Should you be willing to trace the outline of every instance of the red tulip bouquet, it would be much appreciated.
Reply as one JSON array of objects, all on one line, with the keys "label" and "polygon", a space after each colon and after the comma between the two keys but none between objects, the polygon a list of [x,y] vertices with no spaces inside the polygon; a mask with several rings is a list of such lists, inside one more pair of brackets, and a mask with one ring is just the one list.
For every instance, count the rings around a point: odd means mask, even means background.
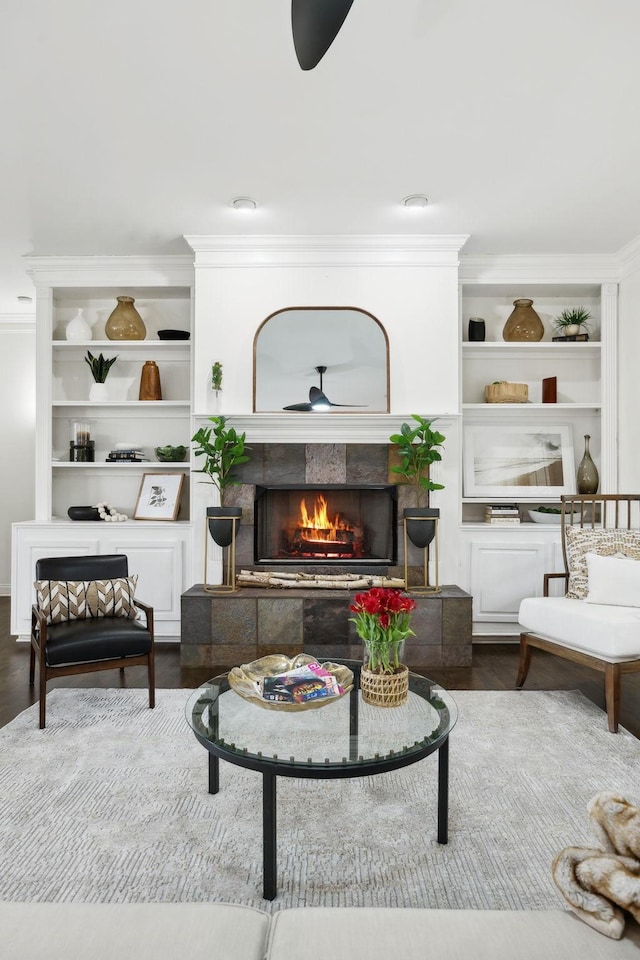
[{"label": "red tulip bouquet", "polygon": [[402,666],[400,662],[401,647],[406,637],[415,635],[409,626],[411,613],[416,607],[415,601],[398,589],[374,587],[364,593],[356,594],[350,610],[357,615],[350,619],[364,644],[366,653],[365,663],[369,670],[381,674],[395,674]]}]

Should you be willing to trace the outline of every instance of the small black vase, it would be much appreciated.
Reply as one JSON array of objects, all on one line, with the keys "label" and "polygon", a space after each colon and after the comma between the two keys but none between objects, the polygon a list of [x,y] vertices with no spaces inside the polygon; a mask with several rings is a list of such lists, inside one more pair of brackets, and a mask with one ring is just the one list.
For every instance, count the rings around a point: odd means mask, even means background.
[{"label": "small black vase", "polygon": [[485,321],[480,318],[473,317],[469,319],[468,328],[468,340],[471,342],[481,342],[485,340]]},{"label": "small black vase", "polygon": [[235,534],[237,539],[240,523],[240,519],[242,515],[242,508],[238,507],[208,507],[206,510],[210,535],[216,544],[221,547],[227,547],[232,543],[233,535],[233,529],[235,526]]},{"label": "small black vase", "polygon": [[418,548],[423,549],[431,543],[434,538],[436,529],[435,519],[429,518],[439,518],[440,512],[438,508],[404,508],[403,515],[406,521],[407,535],[412,544]]}]

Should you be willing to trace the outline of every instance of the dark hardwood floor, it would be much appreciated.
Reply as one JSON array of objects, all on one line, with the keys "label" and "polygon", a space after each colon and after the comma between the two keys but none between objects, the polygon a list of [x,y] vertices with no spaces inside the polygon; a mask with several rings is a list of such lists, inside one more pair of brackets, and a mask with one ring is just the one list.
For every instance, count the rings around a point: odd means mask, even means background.
[{"label": "dark hardwood floor", "polygon": [[[474,644],[473,667],[430,669],[424,672],[448,689],[504,690],[514,689],[518,658],[518,643],[495,642]],[[29,687],[29,644],[17,642],[9,633],[9,597],[0,597],[0,727],[36,701],[36,687]],[[579,690],[603,710],[602,724],[606,726],[604,710],[604,687],[602,674],[539,651],[534,651],[531,668],[525,686],[529,690]],[[217,667],[198,670],[181,668],[179,644],[158,642],[156,646],[156,688],[194,688],[213,675],[229,668],[232,664],[221,664]],[[107,687],[146,688],[146,671],[144,667],[131,667],[124,671],[123,677],[118,670],[62,678],[48,683],[48,690],[57,687]],[[621,724],[635,736],[640,738],[640,674],[622,677]]]}]

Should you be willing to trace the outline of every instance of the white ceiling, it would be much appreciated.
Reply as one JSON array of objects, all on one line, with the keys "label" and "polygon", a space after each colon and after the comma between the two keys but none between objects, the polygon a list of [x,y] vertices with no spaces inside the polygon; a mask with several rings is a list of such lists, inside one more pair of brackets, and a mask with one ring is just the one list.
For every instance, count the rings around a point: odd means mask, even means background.
[{"label": "white ceiling", "polygon": [[[315,69],[304,73],[297,64],[291,36],[290,0],[56,0],[3,0],[0,53],[3,142],[0,151],[0,315],[33,311],[16,303],[17,295],[33,293],[20,258],[25,255],[108,255],[189,253],[183,234],[471,234],[464,253],[614,253],[640,234],[640,125],[638,121],[640,4],[629,0],[356,0],[333,46]],[[230,210],[228,199],[249,194],[260,202],[254,215]],[[402,196],[424,191],[432,200],[424,212],[400,207]]]}]

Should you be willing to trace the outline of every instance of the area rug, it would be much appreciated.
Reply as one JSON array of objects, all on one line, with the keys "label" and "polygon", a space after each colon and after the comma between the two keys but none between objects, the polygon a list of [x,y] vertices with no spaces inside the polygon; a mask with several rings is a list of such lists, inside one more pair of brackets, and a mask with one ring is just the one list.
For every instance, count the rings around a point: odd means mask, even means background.
[{"label": "area rug", "polygon": [[221,762],[221,790],[215,797],[207,793],[207,752],[197,743],[183,716],[188,690],[158,690],[156,710],[146,708],[144,690],[54,690],[48,696],[48,728],[40,732],[34,706],[0,730],[0,899],[52,901],[230,901],[272,910],[294,906],[390,906],[492,909],[543,909],[563,906],[549,876],[551,861],[563,846],[593,844],[585,807],[599,790],[615,790],[637,802],[640,795],[640,742],[626,731],[610,735],[604,714],[578,692],[454,692],[460,717],[450,739],[450,833],[447,847],[436,843],[436,755],[402,770],[374,777],[334,781],[278,779],[278,897],[272,904],[262,900],[261,774]]}]

